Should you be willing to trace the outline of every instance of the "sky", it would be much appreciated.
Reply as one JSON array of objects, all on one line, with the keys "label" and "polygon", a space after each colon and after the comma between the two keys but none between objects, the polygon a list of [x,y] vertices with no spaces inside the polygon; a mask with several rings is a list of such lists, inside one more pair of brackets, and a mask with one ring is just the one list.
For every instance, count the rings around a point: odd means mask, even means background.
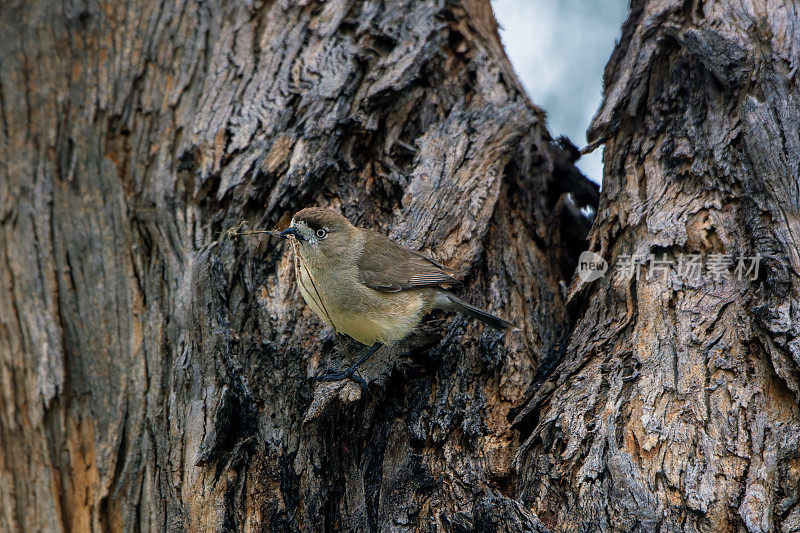
[{"label": "sky", "polygon": [[[628,0],[491,0],[508,56],[532,100],[548,114],[548,129],[553,136],[567,135],[579,149],[587,144],[585,133],[601,101],[603,71],[621,31],[621,26],[627,14]],[[602,177],[602,148],[582,158],[576,163],[588,178],[600,184]]]}]

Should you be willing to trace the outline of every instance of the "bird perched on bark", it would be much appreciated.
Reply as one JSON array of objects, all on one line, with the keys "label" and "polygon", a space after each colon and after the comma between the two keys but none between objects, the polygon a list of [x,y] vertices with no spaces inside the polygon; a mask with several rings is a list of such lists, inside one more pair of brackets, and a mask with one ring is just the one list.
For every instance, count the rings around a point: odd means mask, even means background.
[{"label": "bird perched on bark", "polygon": [[354,365],[342,372],[326,374],[317,379],[325,381],[334,381],[351,377],[359,366],[383,345],[403,340],[418,326],[424,316],[433,309],[457,311],[478,319],[499,330],[516,329],[511,323],[460,299],[446,289],[461,285],[454,272],[418,252],[401,246],[379,232],[354,226],[342,215],[324,208],[308,207],[296,213],[289,227],[280,235],[291,240],[294,250],[295,274],[303,298],[313,311],[336,330],[370,347]]}]

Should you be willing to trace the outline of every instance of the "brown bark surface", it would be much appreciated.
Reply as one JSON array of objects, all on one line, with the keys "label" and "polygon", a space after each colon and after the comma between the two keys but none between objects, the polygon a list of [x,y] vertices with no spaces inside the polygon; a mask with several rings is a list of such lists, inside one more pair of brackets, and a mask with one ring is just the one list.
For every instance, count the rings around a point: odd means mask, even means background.
[{"label": "brown bark surface", "polygon": [[[624,255],[640,254],[648,258],[639,280],[610,276],[587,285],[575,281],[569,290],[566,334],[553,356],[554,372],[534,385],[532,397],[515,420],[525,439],[517,458],[521,501],[554,530],[800,531],[800,254],[800,191],[800,8],[797,2],[764,0],[732,1],[649,1],[634,1],[620,41],[608,65],[605,78],[605,100],[590,129],[590,141],[605,142],[603,195],[590,237],[591,248],[614,264]],[[651,255],[676,259],[681,254],[762,256],[758,279],[687,280],[672,272],[648,278]]]},{"label": "brown bark surface", "polygon": [[[570,278],[588,226],[577,207],[596,204],[598,191],[573,168],[571,151],[551,142],[542,113],[525,96],[503,52],[488,2],[379,2],[335,0],[329,2],[9,1],[0,2],[0,370],[0,531],[172,530],[340,530],[535,529],[539,520],[516,501],[512,458],[520,442],[506,416],[528,389],[543,353],[557,338],[565,313],[559,281]],[[245,220],[254,228],[279,227],[298,209],[313,204],[336,207],[357,224],[377,228],[459,270],[467,282],[463,297],[517,322],[522,332],[503,336],[462,317],[434,315],[422,335],[386,352],[364,371],[371,387],[316,385],[308,379],[353,347],[334,337],[300,300],[285,244],[268,237],[230,237],[225,231]]]},{"label": "brown bark surface", "polygon": [[[603,193],[588,244],[581,206],[597,204],[597,190],[574,169],[572,150],[551,140],[541,111],[526,98],[503,52],[488,2],[148,2],[51,2],[0,1],[0,442],[0,530],[547,531],[800,531],[800,191],[800,9],[794,1],[635,0],[605,74],[605,99],[589,132],[593,143],[606,145]],[[356,346],[332,335],[299,299],[287,246],[273,238],[228,234],[231,227],[281,228],[298,208],[313,204],[332,206],[360,225],[377,228],[457,269],[467,282],[461,296],[517,322],[522,332],[502,335],[462,317],[434,314],[410,341],[381,352],[362,372],[371,386],[314,384],[309,377],[352,359]],[[694,253],[762,257],[758,279],[687,280],[673,271],[649,277],[650,253],[661,259]],[[588,247],[611,262],[611,275],[587,284],[571,278],[578,252]],[[648,259],[638,280],[613,275],[619,258],[635,254]]]}]

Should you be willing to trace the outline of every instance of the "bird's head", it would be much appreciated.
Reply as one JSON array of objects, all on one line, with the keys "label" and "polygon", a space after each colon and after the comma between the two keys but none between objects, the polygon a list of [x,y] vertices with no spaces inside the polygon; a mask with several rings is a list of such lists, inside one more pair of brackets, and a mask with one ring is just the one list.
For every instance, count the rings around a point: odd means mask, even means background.
[{"label": "bird's head", "polygon": [[316,207],[309,207],[298,212],[293,216],[290,227],[280,233],[282,237],[295,239],[304,258],[311,260],[334,259],[342,255],[353,248],[357,230],[345,217],[333,211]]}]

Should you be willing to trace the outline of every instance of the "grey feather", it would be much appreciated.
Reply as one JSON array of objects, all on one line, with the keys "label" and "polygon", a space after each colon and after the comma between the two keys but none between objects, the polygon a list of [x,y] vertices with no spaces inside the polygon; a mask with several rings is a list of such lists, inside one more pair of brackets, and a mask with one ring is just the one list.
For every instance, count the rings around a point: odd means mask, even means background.
[{"label": "grey feather", "polygon": [[415,251],[402,247],[381,233],[365,229],[366,238],[363,251],[357,263],[360,281],[368,287],[384,292],[393,292],[424,287],[452,287],[461,285],[460,281],[454,277],[455,273],[439,263]]}]

